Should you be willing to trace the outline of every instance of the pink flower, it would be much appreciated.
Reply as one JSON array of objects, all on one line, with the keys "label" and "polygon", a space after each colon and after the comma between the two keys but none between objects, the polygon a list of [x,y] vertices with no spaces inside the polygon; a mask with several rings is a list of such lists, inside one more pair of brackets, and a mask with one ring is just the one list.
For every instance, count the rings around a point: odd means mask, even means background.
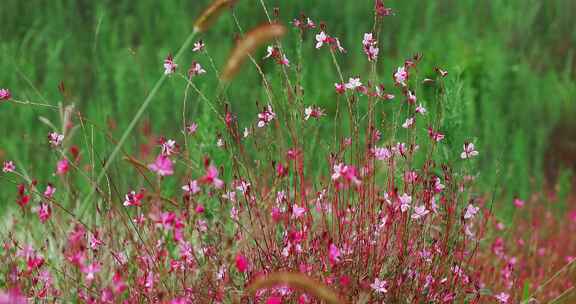
[{"label": "pink flower", "polygon": [[177,64],[174,63],[172,55],[168,55],[166,59],[164,61],[164,69],[165,69],[164,73],[165,75],[169,75],[173,74],[176,70],[177,68]]},{"label": "pink flower", "polygon": [[3,165],[3,167],[2,171],[5,173],[11,173],[15,171],[16,167],[12,161],[5,161]]},{"label": "pink flower", "polygon": [[200,180],[204,183],[211,184],[213,184],[215,188],[219,189],[223,187],[224,183],[223,181],[218,178],[219,173],[216,167],[212,165],[211,165],[207,168],[206,175]]},{"label": "pink flower", "polygon": [[471,204],[469,204],[465,210],[464,219],[470,219],[474,217],[477,213],[479,211],[479,207],[476,207]]},{"label": "pink flower", "polygon": [[407,118],[405,122],[402,125],[402,127],[407,129],[412,127],[414,125],[415,119],[414,117],[411,117]]},{"label": "pink flower", "polygon": [[50,218],[51,214],[51,208],[49,204],[42,202],[39,207],[38,211],[38,215],[41,222],[44,223]]},{"label": "pink flower", "polygon": [[373,34],[371,33],[366,33],[364,34],[363,43],[362,41],[364,51],[367,56],[369,61],[373,61],[377,60],[378,55],[379,51],[379,48],[375,47],[377,46],[377,41],[373,38]]},{"label": "pink flower", "polygon": [[244,273],[248,270],[249,266],[249,262],[247,258],[243,255],[240,253],[239,252],[236,256],[235,261],[235,265],[238,271],[242,273]]},{"label": "pink flower", "polygon": [[276,115],[273,111],[271,106],[269,104],[266,109],[262,112],[258,114],[258,121],[257,125],[260,129],[261,128],[265,126],[271,122],[276,116]]},{"label": "pink flower", "polygon": [[336,92],[336,93],[340,95],[345,93],[346,87],[344,83],[336,83],[334,84]]},{"label": "pink flower", "polygon": [[405,193],[403,195],[399,197],[401,211],[404,212],[406,212],[410,207],[410,205],[412,201],[412,197]]},{"label": "pink flower", "polygon": [[521,208],[525,205],[525,201],[522,200],[518,198],[516,198],[513,200],[513,204],[514,204],[516,208]]},{"label": "pink flower", "polygon": [[445,185],[442,184],[440,178],[436,177],[434,179],[434,191],[435,193],[439,193],[443,191],[445,189]]},{"label": "pink flower", "polygon": [[198,183],[196,180],[192,180],[185,184],[186,185],[182,186],[182,190],[183,190],[188,194],[195,194],[199,192],[200,190],[200,186],[199,188]]},{"label": "pink flower", "polygon": [[200,40],[194,43],[192,51],[194,52],[198,52],[203,50],[205,47],[204,41]]},{"label": "pink flower", "polygon": [[339,248],[337,247],[332,243],[331,243],[329,247],[329,261],[331,265],[332,266],[333,266],[340,262],[341,258],[341,253]]},{"label": "pink flower", "polygon": [[64,138],[64,135],[56,133],[57,132],[51,132],[48,134],[48,138],[50,145],[54,148],[60,146]]},{"label": "pink flower", "polygon": [[173,174],[174,173],[173,168],[173,163],[170,158],[164,155],[160,154],[161,155],[158,155],[154,163],[148,165],[148,168],[160,176],[168,176]]},{"label": "pink flower", "polygon": [[0,101],[4,100],[8,100],[11,99],[11,92],[7,89],[1,88],[0,91]]},{"label": "pink flower", "polygon": [[59,175],[64,175],[68,172],[69,168],[69,161],[65,158],[58,161],[57,164],[56,174]]},{"label": "pink flower", "polygon": [[141,191],[137,193],[135,191],[131,191],[125,195],[125,200],[123,204],[125,206],[141,206],[142,200],[144,197],[144,193],[145,192]]},{"label": "pink flower", "polygon": [[96,263],[94,263],[82,267],[81,271],[85,274],[85,279],[89,282],[95,279],[95,275],[99,272],[100,272],[101,268],[100,264]]},{"label": "pink flower", "polygon": [[413,219],[418,219],[423,217],[429,213],[429,210],[427,210],[425,205],[423,205],[416,207],[414,210],[414,212],[411,217]]},{"label": "pink flower", "polygon": [[43,194],[46,198],[52,198],[56,190],[57,189],[50,184],[48,184]]},{"label": "pink flower", "polygon": [[199,63],[194,61],[188,71],[188,72],[189,77],[193,77],[196,76],[207,73]]},{"label": "pink flower", "polygon": [[430,137],[433,141],[438,142],[439,142],[445,138],[444,134],[441,133],[433,130],[430,126],[428,129],[429,138]]},{"label": "pink flower", "polygon": [[400,66],[394,74],[394,78],[395,82],[397,85],[406,86],[406,82],[408,79],[408,73],[405,67],[404,66]]},{"label": "pink flower", "polygon": [[340,163],[341,164],[334,165],[333,168],[333,173],[331,177],[333,181],[335,181],[343,177],[346,181],[351,182],[352,182],[358,186],[361,182],[358,178],[356,167],[347,165]]},{"label": "pink flower", "polygon": [[480,153],[479,152],[475,150],[475,147],[473,143],[465,143],[463,147],[463,151],[461,154],[461,158],[464,159],[468,159],[476,156]]},{"label": "pink flower", "polygon": [[369,286],[375,291],[375,292],[380,294],[385,293],[387,293],[387,281],[383,280],[378,279],[380,278],[375,278],[374,282]]},{"label": "pink flower", "polygon": [[317,119],[325,115],[324,110],[318,107],[308,107],[306,108],[305,109],[305,115],[304,119],[307,120],[311,117],[312,117]]}]

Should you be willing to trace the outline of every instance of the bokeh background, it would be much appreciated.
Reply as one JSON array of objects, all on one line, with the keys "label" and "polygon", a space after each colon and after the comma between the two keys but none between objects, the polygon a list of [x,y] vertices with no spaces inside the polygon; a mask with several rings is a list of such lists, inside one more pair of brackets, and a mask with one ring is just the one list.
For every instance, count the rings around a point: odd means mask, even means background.
[{"label": "bokeh background", "polygon": [[[447,136],[453,138],[466,134],[474,140],[482,154],[478,164],[479,179],[486,192],[494,192],[503,202],[516,196],[526,199],[533,193],[543,192],[556,188],[562,193],[568,193],[576,157],[576,0],[428,0],[385,1],[395,14],[384,21],[381,40],[379,74],[391,85],[391,72],[407,58],[418,52],[424,55],[421,70],[430,72],[437,65],[449,71],[448,83]],[[84,0],[3,0],[0,9],[0,87],[10,88],[17,99],[51,103],[73,103],[92,121],[118,137],[162,71],[162,62],[166,55],[175,52],[191,30],[194,18],[209,0],[104,0],[100,1]],[[340,38],[349,52],[339,60],[349,74],[363,75],[369,68],[360,49],[363,33],[371,31],[373,1],[281,0],[265,0],[269,8],[279,7],[281,21],[286,23],[303,13],[317,22],[325,22],[330,33]],[[57,122],[58,112],[13,104],[0,104],[0,159],[11,159],[38,178],[48,177],[57,156],[49,154],[45,137],[50,129],[39,121],[40,116]],[[328,56],[317,56],[311,32],[303,48],[304,65],[302,73],[307,100],[333,111],[335,99],[332,84],[338,80]],[[154,132],[161,134],[179,134],[183,83],[169,80],[149,108],[145,120],[150,122]],[[241,120],[253,120],[257,109],[255,101],[262,99],[263,93],[257,73],[252,69],[246,69],[229,90],[230,99]],[[239,31],[228,14],[203,39],[217,66],[222,65]],[[239,0],[235,12],[242,27],[247,29],[267,20],[256,0]],[[186,114],[204,126],[204,136],[215,136],[210,127],[212,119],[203,105],[196,105]],[[15,188],[3,177],[0,182],[2,204],[11,204]],[[217,85],[215,77],[202,77],[197,83],[205,92],[214,92]],[[288,57],[294,59],[297,33],[293,30],[285,41]],[[95,146],[104,156],[113,148],[102,138]],[[452,142],[454,149],[461,150],[461,137]],[[183,62],[191,62],[194,54],[189,50]],[[65,97],[57,90],[61,81],[66,89]],[[136,134],[127,147],[135,148],[138,139]],[[273,64],[262,62],[266,71],[273,69]],[[322,136],[312,139],[322,147]],[[206,68],[209,62],[201,61]]]}]

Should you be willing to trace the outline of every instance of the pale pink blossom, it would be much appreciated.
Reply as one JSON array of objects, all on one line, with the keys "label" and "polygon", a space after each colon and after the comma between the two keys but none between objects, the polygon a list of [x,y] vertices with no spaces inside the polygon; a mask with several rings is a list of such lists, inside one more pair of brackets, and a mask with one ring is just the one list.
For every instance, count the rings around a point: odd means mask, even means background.
[{"label": "pale pink blossom", "polygon": [[322,47],[323,45],[329,41],[329,38],[323,30],[322,32],[321,32],[315,36],[316,41],[316,49],[318,49]]},{"label": "pale pink blossom", "polygon": [[177,146],[176,141],[171,139],[169,140],[163,141],[161,144],[161,151],[162,155],[168,156],[172,155],[176,152]]},{"label": "pale pink blossom", "polygon": [[369,286],[377,293],[380,294],[387,293],[387,281],[383,280],[378,279],[380,278],[375,278],[374,282]]},{"label": "pale pink blossom", "polygon": [[474,217],[477,213],[479,211],[479,207],[476,207],[471,204],[469,204],[465,210],[464,219],[470,219]]},{"label": "pale pink blossom", "polygon": [[409,104],[413,104],[417,101],[417,97],[416,96],[412,91],[408,90],[407,93],[407,101]]},{"label": "pale pink blossom", "polygon": [[411,216],[412,219],[418,219],[422,218],[428,214],[429,212],[426,207],[425,205],[422,205],[415,208],[414,207],[414,212]]},{"label": "pale pink blossom", "polygon": [[302,217],[306,212],[306,208],[298,206],[297,204],[294,204],[292,210],[293,210],[292,214],[292,218],[297,219]]},{"label": "pale pink blossom", "polygon": [[357,89],[358,88],[362,86],[362,82],[361,82],[359,77],[354,78],[350,77],[348,83],[345,84],[345,88],[351,90]]},{"label": "pale pink blossom", "polygon": [[375,148],[374,149],[374,155],[377,160],[385,160],[390,159],[393,155],[393,150],[392,152],[389,148],[383,147],[377,147]]},{"label": "pale pink blossom", "polygon": [[504,304],[508,303],[508,301],[510,297],[510,295],[504,292],[502,292],[500,293],[495,295],[495,297],[499,302],[500,304]]},{"label": "pale pink blossom", "polygon": [[513,201],[514,206],[517,208],[521,208],[525,205],[525,201],[522,200],[518,198],[515,198]]},{"label": "pale pink blossom", "polygon": [[38,211],[38,215],[41,222],[44,223],[50,218],[52,212],[51,208],[49,204],[44,202],[41,202]]},{"label": "pale pink blossom", "polygon": [[173,74],[176,70],[177,68],[177,64],[175,64],[173,59],[172,55],[168,55],[166,59],[164,61],[164,69],[165,69],[164,73],[165,75],[169,75]]},{"label": "pale pink blossom", "polygon": [[192,51],[194,52],[198,52],[203,50],[205,47],[204,41],[200,40],[194,43]]},{"label": "pale pink blossom", "polygon": [[423,104],[420,104],[416,107],[415,112],[420,114],[425,115],[427,112],[426,108],[421,105]]},{"label": "pale pink blossom", "polygon": [[189,135],[194,135],[192,134],[196,133],[198,127],[197,123],[194,122],[186,126],[186,133]]},{"label": "pale pink blossom", "polygon": [[475,147],[473,143],[465,143],[463,147],[463,151],[461,154],[461,158],[464,159],[468,159],[476,156],[480,153],[479,152],[475,150]]},{"label": "pale pink blossom", "polygon": [[409,195],[405,193],[399,197],[400,204],[400,208],[402,212],[406,212],[410,207],[410,205],[412,201],[412,197]]}]

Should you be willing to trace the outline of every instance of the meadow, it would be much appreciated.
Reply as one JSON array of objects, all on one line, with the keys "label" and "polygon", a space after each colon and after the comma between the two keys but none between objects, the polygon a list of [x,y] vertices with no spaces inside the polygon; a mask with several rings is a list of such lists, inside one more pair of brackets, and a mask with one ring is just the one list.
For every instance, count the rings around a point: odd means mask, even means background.
[{"label": "meadow", "polygon": [[[576,215],[572,198],[576,113],[576,28],[570,13],[576,10],[574,1],[385,1],[341,1],[240,1],[230,9],[227,1],[219,0],[222,16],[192,39],[179,57],[179,48],[199,22],[212,1],[55,1],[49,3],[6,1],[0,11],[0,88],[5,88],[0,106],[1,127],[0,160],[5,166],[0,179],[3,223],[0,282],[0,303],[31,300],[36,302],[135,303],[311,303],[322,299],[328,303],[528,303],[532,301],[568,303],[574,296],[572,280],[575,249]],[[233,64],[238,58],[247,60],[237,72]],[[155,84],[161,76],[166,81],[156,91]],[[138,118],[144,100],[151,102]],[[254,36],[255,46],[242,38]]]}]

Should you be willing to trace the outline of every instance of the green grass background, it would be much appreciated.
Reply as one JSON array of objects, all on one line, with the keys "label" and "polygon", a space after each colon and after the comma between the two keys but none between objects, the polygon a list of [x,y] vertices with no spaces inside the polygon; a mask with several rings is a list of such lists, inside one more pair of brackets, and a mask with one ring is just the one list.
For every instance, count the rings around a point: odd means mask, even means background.
[{"label": "green grass background", "polygon": [[[463,139],[474,139],[481,153],[478,163],[481,183],[487,191],[497,190],[506,199],[516,195],[525,198],[542,187],[544,166],[543,157],[549,145],[549,135],[559,120],[574,120],[576,98],[575,63],[576,27],[573,16],[576,11],[576,2],[571,0],[495,0],[487,1],[465,0],[385,1],[395,11],[395,16],[386,18],[382,30],[379,73],[387,83],[391,83],[391,72],[416,51],[424,54],[422,71],[430,71],[438,65],[449,71],[447,109],[443,129],[452,140],[451,146],[459,151]],[[194,19],[209,0],[136,1],[126,0],[102,1],[80,0],[29,1],[3,0],[0,9],[0,87],[10,88],[17,99],[55,103],[63,99],[57,89],[61,80],[70,93],[69,102],[73,102],[92,120],[106,126],[106,121],[114,120],[119,127],[113,133],[118,138],[162,71],[162,61],[168,53],[176,51],[190,31]],[[286,23],[303,12],[314,20],[326,22],[330,33],[341,38],[349,53],[340,58],[346,75],[366,75],[369,67],[360,49],[361,36],[372,28],[372,1],[282,0],[267,0],[268,8],[279,7],[281,19]],[[45,137],[49,129],[37,119],[41,115],[57,122],[57,115],[54,111],[11,104],[0,104],[0,146],[5,158],[13,159],[38,179],[49,179],[56,156],[49,153]],[[328,55],[320,56],[313,46],[313,35],[308,35],[303,51],[305,65],[302,72],[307,102],[333,109],[335,98],[331,85],[338,80]],[[171,78],[154,100],[146,115],[156,133],[178,134],[184,83]],[[247,67],[229,89],[230,99],[241,120],[253,120],[256,112],[255,101],[264,97],[255,69]],[[203,37],[218,67],[223,63],[237,33],[230,14],[225,14],[214,28]],[[243,28],[247,29],[266,20],[257,0],[239,0],[236,11]],[[202,136],[213,136],[208,108],[192,107],[188,115],[205,127]],[[16,188],[4,177],[0,182],[0,200],[12,204]],[[296,32],[292,31],[285,41],[289,58],[295,59]],[[214,92],[217,82],[212,76],[198,79],[199,86],[208,92]],[[95,146],[104,155],[113,148],[100,137]],[[127,147],[135,147],[138,138],[134,135]],[[183,62],[190,62],[194,56],[189,50]],[[273,65],[263,64],[267,72],[273,71]],[[208,69],[209,63],[202,57],[201,62]],[[321,136],[316,145],[323,145]]]}]

